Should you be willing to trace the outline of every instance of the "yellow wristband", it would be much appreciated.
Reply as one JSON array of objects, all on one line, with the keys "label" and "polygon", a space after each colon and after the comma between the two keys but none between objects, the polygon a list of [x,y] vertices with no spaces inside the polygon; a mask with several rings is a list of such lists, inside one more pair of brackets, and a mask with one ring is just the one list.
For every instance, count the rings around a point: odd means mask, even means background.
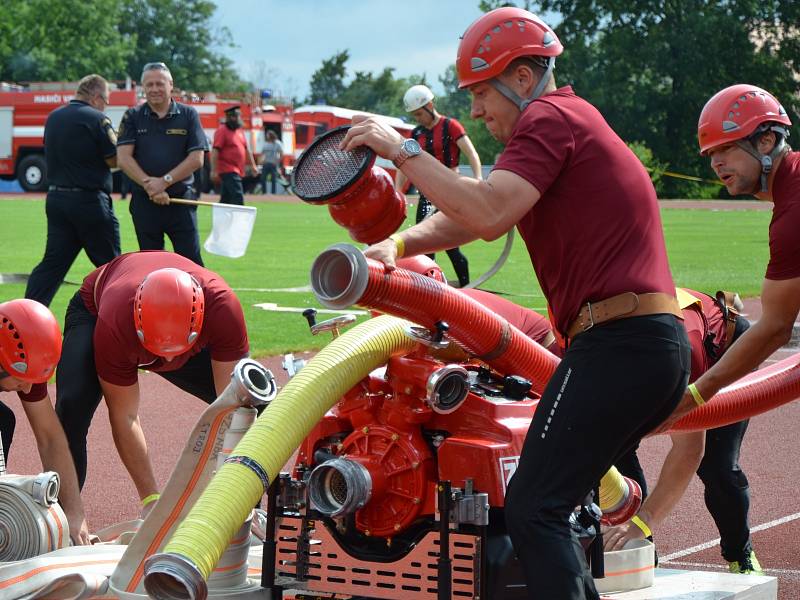
[{"label": "yellow wristband", "polygon": [[141,503],[143,508],[156,501],[160,498],[160,493],[154,493],[150,495],[141,500]]},{"label": "yellow wristband", "polygon": [[652,537],[652,532],[648,525],[637,515],[636,515],[631,518],[631,522],[633,523],[644,533],[645,537]]},{"label": "yellow wristband", "polygon": [[405,253],[405,244],[403,240],[399,234],[393,234],[388,238],[394,241],[396,248],[396,254],[397,258],[402,258]]},{"label": "yellow wristband", "polygon": [[699,391],[697,389],[694,383],[688,385],[688,389],[698,407],[702,406],[706,403]]}]

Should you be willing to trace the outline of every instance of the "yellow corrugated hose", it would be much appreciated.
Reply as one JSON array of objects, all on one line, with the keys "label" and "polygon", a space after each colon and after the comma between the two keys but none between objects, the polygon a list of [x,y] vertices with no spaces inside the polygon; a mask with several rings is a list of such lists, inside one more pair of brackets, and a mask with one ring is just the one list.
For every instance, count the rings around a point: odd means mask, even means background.
[{"label": "yellow corrugated hose", "polygon": [[[391,356],[410,352],[416,343],[404,333],[409,321],[385,315],[363,322],[337,338],[314,357],[279,393],[236,447],[228,460],[215,476],[165,547],[162,554],[152,556],[146,567],[145,585],[152,596],[158,584],[148,585],[149,573],[156,572],[159,559],[164,556],[169,564],[176,559],[193,573],[199,572],[205,582],[231,539],[265,491],[268,484],[279,475],[280,470],[303,440],[329,409],[348,391],[374,369],[386,363]],[[207,592],[205,583],[193,581],[198,587],[196,598],[203,598]],[[170,598],[169,594],[157,593],[157,597]]]},{"label": "yellow corrugated hose", "polygon": [[602,477],[600,485],[599,504],[602,511],[606,512],[618,506],[622,500],[627,489],[627,485],[619,471],[613,465],[610,470]]}]

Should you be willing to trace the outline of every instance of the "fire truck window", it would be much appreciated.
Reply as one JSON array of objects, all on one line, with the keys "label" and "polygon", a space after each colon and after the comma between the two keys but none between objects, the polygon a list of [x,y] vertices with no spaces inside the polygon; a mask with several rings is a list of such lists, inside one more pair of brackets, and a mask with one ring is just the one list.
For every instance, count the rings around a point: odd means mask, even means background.
[{"label": "fire truck window", "polygon": [[297,144],[308,144],[308,126],[299,124],[296,124],[295,129],[295,136]]}]

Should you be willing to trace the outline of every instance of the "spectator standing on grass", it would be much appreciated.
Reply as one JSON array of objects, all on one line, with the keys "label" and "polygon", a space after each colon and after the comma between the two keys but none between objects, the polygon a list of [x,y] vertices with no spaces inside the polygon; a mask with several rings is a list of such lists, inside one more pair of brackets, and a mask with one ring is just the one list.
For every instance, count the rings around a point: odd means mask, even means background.
[{"label": "spectator standing on grass", "polygon": [[522,9],[508,7],[490,11],[470,25],[460,42],[456,66],[460,89],[470,90],[472,117],[483,119],[489,132],[506,147],[487,181],[460,176],[377,118],[356,116],[341,145],[346,151],[365,145],[392,162],[440,211],[420,223],[366,249],[366,255],[394,268],[396,258],[453,248],[477,239],[495,240],[515,226],[520,230],[558,331],[568,342],[567,350],[543,392],[522,448],[518,467],[506,490],[505,521],[527,582],[526,593],[530,599],[586,600],[599,598],[583,550],[568,525],[573,509],[598,483],[617,458],[670,415],[680,399],[689,375],[689,346],[669,268],[655,191],[644,167],[594,108],[568,87],[556,88],[552,66],[563,48],[554,31],[537,16]]},{"label": "spectator standing on grass", "polygon": [[104,264],[120,254],[119,224],[114,213],[110,194],[112,190],[110,167],[116,167],[116,135],[109,118],[102,112],[109,103],[109,87],[107,81],[99,75],[94,74],[81,78],[73,100],[52,112],[45,123],[44,140],[49,187],[46,199],[47,238],[43,259],[33,270],[27,284],[25,297],[49,305],[82,248],[95,266]]},{"label": "spectator standing on grass", "polygon": [[202,167],[207,146],[207,140],[195,108],[172,100],[173,80],[168,68],[162,61],[144,65],[141,79],[147,102],[126,112],[121,122],[118,137],[118,159],[120,167],[132,181],[130,208],[140,250],[162,250],[165,246],[164,235],[168,236],[176,252],[202,265],[196,213],[196,206],[169,203],[170,198],[196,199],[197,195],[194,186],[194,172]]},{"label": "spectator standing on grass", "polygon": [[263,193],[267,194],[267,183],[268,177],[271,181],[271,194],[276,194],[276,182],[278,179],[283,153],[283,148],[274,131],[270,130],[266,130],[264,143],[262,147],[262,165],[261,180]]},{"label": "spectator standing on grass", "polygon": [[244,195],[242,183],[246,168],[250,168],[254,174],[258,169],[252,154],[249,149],[242,128],[241,108],[238,104],[225,110],[226,121],[215,132],[211,156],[211,180],[216,185],[221,185],[220,192],[220,203],[244,205]]},{"label": "spectator standing on grass", "polygon": [[[474,178],[478,180],[482,179],[481,163],[478,154],[460,122],[455,119],[441,115],[436,109],[434,103],[434,93],[425,85],[415,85],[408,89],[403,100],[406,111],[410,113],[418,124],[411,135],[425,151],[432,155],[445,166],[457,172],[461,151],[466,157],[472,170]],[[468,260],[458,247],[446,250],[456,273],[459,287],[464,287],[470,282]],[[416,216],[417,224],[437,210],[420,190]],[[402,171],[398,170],[396,184],[398,189],[403,190],[407,180]]]},{"label": "spectator standing on grass", "polygon": [[[61,353],[62,339],[57,321],[48,308],[32,299],[6,301],[0,304],[0,392],[17,392],[35,437],[43,470],[57,472],[60,478],[59,501],[68,520],[70,538],[74,544],[84,545],[90,542],[74,464],[70,455],[64,431],[46,394],[47,382],[54,372]],[[13,438],[16,421],[13,411],[0,401],[0,431],[3,453],[7,460]],[[35,385],[38,392],[31,393]]]},{"label": "spectator standing on grass", "polygon": [[[63,350],[56,377],[56,410],[67,437],[81,488],[87,476],[87,433],[100,399],[105,398],[115,445],[146,509],[157,496],[157,488],[143,430],[138,417],[140,400],[138,369],[144,368],[163,377],[181,389],[210,404],[228,385],[235,363],[249,354],[248,338],[241,305],[230,288],[220,276],[177,254],[159,251],[124,254],[89,274],[70,302],[66,312]],[[32,398],[39,400],[47,397],[47,387],[43,384],[31,390]]]}]

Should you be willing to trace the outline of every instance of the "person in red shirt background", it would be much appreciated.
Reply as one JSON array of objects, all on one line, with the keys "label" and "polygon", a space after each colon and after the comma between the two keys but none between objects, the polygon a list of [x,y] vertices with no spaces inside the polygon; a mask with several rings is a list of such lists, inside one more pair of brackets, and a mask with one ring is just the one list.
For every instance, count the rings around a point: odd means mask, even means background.
[{"label": "person in red shirt background", "polygon": [[[212,403],[228,384],[236,362],[248,355],[249,345],[242,308],[234,293],[220,276],[177,254],[161,251],[148,251],[124,254],[89,274],[70,302],[66,311],[63,350],[56,374],[56,411],[66,434],[81,488],[86,480],[87,460],[86,440],[90,424],[101,397],[105,397],[115,445],[141,499],[154,499],[158,491],[138,414],[140,398],[137,369],[146,368],[207,403]],[[48,397],[46,384],[33,385],[28,400],[41,400]]]},{"label": "person in red shirt background", "polygon": [[254,174],[259,170],[248,146],[242,128],[241,109],[239,105],[234,105],[225,110],[226,120],[215,132],[211,155],[211,180],[216,185],[220,185],[220,203],[244,205],[244,198],[242,180],[245,174],[246,165]]},{"label": "person in red shirt background", "polygon": [[[66,437],[51,403],[31,398],[30,393],[34,385],[46,388],[47,382],[54,372],[61,353],[62,345],[61,333],[56,319],[47,307],[32,299],[18,299],[0,303],[0,392],[17,392],[35,437],[43,471],[56,471],[60,477],[59,502],[67,518],[70,537],[74,545],[90,544],[88,527],[86,522],[74,465],[69,455]],[[7,459],[16,423],[14,412],[0,401],[0,428],[3,454]]]},{"label": "person in red shirt background", "polygon": [[[479,156],[462,124],[455,119],[441,115],[435,108],[433,92],[426,85],[415,85],[408,89],[404,96],[404,107],[419,124],[412,132],[411,137],[418,142],[423,150],[429,153],[445,166],[457,172],[461,151],[466,157],[472,170],[474,179],[482,180],[482,169]],[[468,260],[458,247],[446,250],[457,276],[459,287],[463,288],[470,282]],[[416,214],[416,224],[434,213],[436,209],[420,190]],[[396,187],[401,190],[405,190],[407,179],[401,170],[397,170]],[[430,259],[436,258],[431,254]]]},{"label": "person in red shirt background", "polygon": [[564,50],[554,31],[537,16],[520,8],[506,7],[490,11],[470,25],[460,42],[456,66],[460,87],[472,93],[471,112],[505,148],[486,182],[459,176],[378,119],[357,115],[341,146],[348,151],[365,145],[393,163],[440,211],[416,225],[369,247],[364,254],[394,269],[395,259],[459,246],[477,239],[495,240],[516,226],[523,238],[558,331],[569,342],[565,355],[547,384],[521,450],[519,464],[507,488],[504,510],[507,529],[527,582],[525,593],[532,599],[586,600],[599,598],[584,552],[568,525],[574,507],[592,491],[617,458],[665,420],[676,407],[686,387],[689,371],[689,346],[668,263],[655,190],[644,167],[593,106],[576,95],[570,86],[557,88],[553,75],[554,60]]}]

